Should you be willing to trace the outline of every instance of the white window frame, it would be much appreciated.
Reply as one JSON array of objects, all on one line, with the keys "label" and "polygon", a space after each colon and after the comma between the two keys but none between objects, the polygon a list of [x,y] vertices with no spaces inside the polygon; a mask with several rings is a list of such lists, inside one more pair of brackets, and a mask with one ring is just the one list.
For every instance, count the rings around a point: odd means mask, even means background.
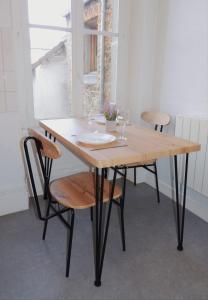
[{"label": "white window frame", "polygon": [[[72,33],[72,101],[71,108],[72,110],[71,115],[75,117],[81,117],[84,115],[83,104],[84,79],[83,44],[83,39],[84,35],[95,35],[105,37],[118,38],[118,44],[119,42],[120,34],[113,32],[108,32],[104,30],[104,20],[102,21],[101,26],[101,30],[95,30],[84,28],[84,19],[83,21],[84,5],[83,0],[71,0],[71,4],[72,18],[71,28],[57,26],[37,24],[33,24],[29,23],[29,28],[53,30],[68,32]],[[117,79],[117,74],[113,79],[116,85],[113,89],[112,98],[116,100],[118,80]],[[120,20],[121,10],[126,0],[119,0],[119,16],[118,33],[121,24]],[[101,85],[100,102],[102,102],[103,96],[103,72],[101,72]],[[102,4],[102,8],[101,13],[103,19],[105,10],[104,4],[104,0],[101,0]],[[103,68],[103,60],[101,63],[101,71]],[[101,50],[104,51],[103,44]],[[118,56],[118,49],[117,51],[117,58]]]}]

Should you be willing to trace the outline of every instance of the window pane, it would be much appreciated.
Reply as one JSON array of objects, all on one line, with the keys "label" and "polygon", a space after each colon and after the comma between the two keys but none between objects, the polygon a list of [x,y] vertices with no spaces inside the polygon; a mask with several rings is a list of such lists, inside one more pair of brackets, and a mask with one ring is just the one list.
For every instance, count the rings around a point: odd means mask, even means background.
[{"label": "window pane", "polygon": [[101,31],[118,32],[118,20],[119,4],[119,0],[83,0],[84,4],[84,22],[85,28],[90,29],[97,30]]},{"label": "window pane", "polygon": [[35,117],[38,119],[53,118],[62,118],[70,116],[71,108],[71,57],[71,33],[67,33],[40,29],[31,29],[32,33],[31,34],[31,54],[33,61],[33,84]]},{"label": "window pane", "polygon": [[28,0],[29,18],[29,22],[33,24],[40,24],[45,25],[60,26],[64,27],[67,26],[67,21],[69,17],[71,10],[71,0]]},{"label": "window pane", "polygon": [[99,113],[104,102],[116,102],[116,91],[117,69],[117,56],[118,38],[104,37],[93,35],[86,35],[84,38],[84,74],[83,78],[84,84],[84,109],[85,115],[91,114]]},{"label": "window pane", "polygon": [[67,32],[50,30],[32,28],[31,27],[30,32],[31,52],[31,57],[32,63],[36,62],[37,60],[49,51],[53,49],[61,42],[65,41],[68,34]]}]

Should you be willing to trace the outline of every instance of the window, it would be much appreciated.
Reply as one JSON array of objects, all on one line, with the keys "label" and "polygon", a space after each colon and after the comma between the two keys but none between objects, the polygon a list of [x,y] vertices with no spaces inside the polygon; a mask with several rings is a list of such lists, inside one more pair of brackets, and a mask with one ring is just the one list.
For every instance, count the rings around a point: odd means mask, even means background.
[{"label": "window", "polygon": [[31,59],[33,75],[33,85],[34,107],[35,117],[38,119],[52,118],[69,117],[71,110],[71,100],[72,96],[71,89],[72,78],[71,71],[71,29],[70,24],[67,19],[67,15],[71,10],[71,1],[67,0],[43,0],[28,0],[29,17],[30,27],[31,55]]},{"label": "window", "polygon": [[83,69],[84,77],[84,97],[83,95],[84,110],[85,114],[93,113],[97,113],[100,111],[100,107],[106,102],[115,102],[116,100],[117,59],[118,33],[118,0],[83,0],[84,10],[83,14],[84,24],[84,71]]},{"label": "window", "polygon": [[[37,119],[50,118],[68,117],[73,114],[74,107],[77,106],[77,111],[82,111],[82,114],[95,113],[99,112],[101,107],[105,101],[116,101],[116,95],[117,63],[118,29],[118,0],[28,0],[30,30],[31,50],[31,59],[33,74],[33,84],[35,116]],[[79,93],[84,96],[79,97]],[[78,81],[82,78],[81,82]]]}]

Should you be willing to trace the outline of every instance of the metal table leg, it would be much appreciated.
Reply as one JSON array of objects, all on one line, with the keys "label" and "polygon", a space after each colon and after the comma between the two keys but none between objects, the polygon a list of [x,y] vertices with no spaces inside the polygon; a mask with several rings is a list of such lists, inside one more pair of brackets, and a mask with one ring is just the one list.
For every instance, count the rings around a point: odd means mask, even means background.
[{"label": "metal table leg", "polygon": [[187,184],[188,166],[189,154],[186,154],[185,167],[184,187],[183,192],[183,197],[182,208],[179,202],[179,193],[178,174],[178,169],[177,158],[176,154],[174,157],[175,177],[175,183],[176,201],[176,206],[177,226],[177,234],[178,244],[177,248],[180,252],[181,251],[183,250],[183,246],[184,226],[185,216],[186,198]]},{"label": "metal table leg", "polygon": [[[109,226],[112,206],[112,203],[114,192],[116,182],[117,168],[115,167],[112,185],[110,196],[110,200],[108,210],[106,224],[103,224],[103,195],[104,187],[105,169],[101,169],[101,175],[99,175],[99,170],[97,167],[95,171],[96,181],[96,198],[95,219],[95,245],[96,243],[95,250],[95,280],[94,284],[98,287],[101,286],[101,279],[104,259],[107,240]],[[102,233],[104,232],[104,237],[102,239]],[[104,227],[104,231],[103,230],[103,225]]]},{"label": "metal table leg", "polygon": [[100,285],[101,287],[101,281],[99,276],[100,256],[101,236],[99,235],[100,231],[101,231],[99,227],[100,227],[101,220],[100,222],[100,215],[102,219],[102,215],[103,197],[103,189],[104,175],[104,171],[105,170],[101,169],[101,177],[99,174],[99,170],[97,167],[95,171],[96,179],[95,177],[96,185],[96,200],[95,219],[95,266],[95,286],[99,287]]}]

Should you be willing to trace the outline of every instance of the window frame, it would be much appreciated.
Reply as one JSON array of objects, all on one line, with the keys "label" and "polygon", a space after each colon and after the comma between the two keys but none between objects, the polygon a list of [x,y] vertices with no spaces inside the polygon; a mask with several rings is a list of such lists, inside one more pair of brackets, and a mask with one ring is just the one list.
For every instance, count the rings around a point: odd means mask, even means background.
[{"label": "window frame", "polygon": [[[84,4],[83,0],[71,0],[71,27],[65,27],[49,25],[37,24],[29,23],[28,28],[44,29],[51,30],[55,30],[59,31],[68,32],[72,34],[72,92],[71,115],[75,117],[82,117],[84,114],[83,96],[84,86],[84,63],[83,58],[84,44],[83,40],[85,35],[92,35],[101,36],[102,38],[101,52],[104,53],[104,38],[106,37],[117,38],[119,43],[120,36],[119,32],[120,24],[120,11],[123,0],[119,0],[118,23],[118,32],[105,31],[104,25],[105,5],[105,0],[101,0],[102,4],[101,15],[102,22],[101,23],[101,30],[96,30],[85,28],[84,25],[83,15],[84,11]],[[104,69],[104,61],[101,61],[101,69],[100,78],[101,82],[100,95],[100,103],[103,103],[104,72],[101,71]],[[117,73],[116,71],[115,85],[113,93],[113,98],[116,99],[118,82]],[[117,64],[119,54],[118,52],[119,46],[117,52]]]}]

